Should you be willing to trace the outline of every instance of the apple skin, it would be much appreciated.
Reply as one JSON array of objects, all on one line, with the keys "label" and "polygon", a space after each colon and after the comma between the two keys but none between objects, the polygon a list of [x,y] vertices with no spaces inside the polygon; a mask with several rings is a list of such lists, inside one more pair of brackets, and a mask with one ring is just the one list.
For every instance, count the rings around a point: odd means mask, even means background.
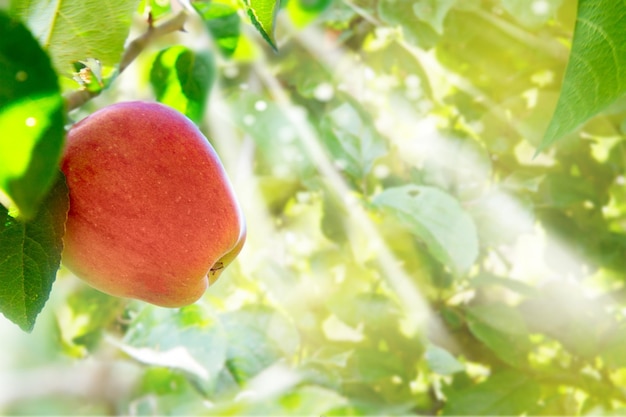
[{"label": "apple skin", "polygon": [[246,236],[244,216],[218,156],[208,141],[193,123],[178,111],[157,103],[133,101],[114,104],[97,111],[76,124],[69,131],[61,166],[69,188],[70,205],[64,238],[63,263],[69,270],[95,288],[115,296],[139,299],[162,307],[181,307],[195,302],[242,249]]}]

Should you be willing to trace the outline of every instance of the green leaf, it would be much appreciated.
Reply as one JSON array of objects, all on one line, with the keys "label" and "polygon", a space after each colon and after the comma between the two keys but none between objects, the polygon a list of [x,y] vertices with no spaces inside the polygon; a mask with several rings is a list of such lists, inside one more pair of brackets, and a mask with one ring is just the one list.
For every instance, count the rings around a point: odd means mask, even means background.
[{"label": "green leaf", "polygon": [[418,0],[413,5],[413,10],[418,19],[424,22],[434,29],[439,34],[443,34],[443,26],[445,18],[450,10],[458,0]]},{"label": "green leaf", "polygon": [[280,0],[244,0],[247,12],[253,24],[263,37],[276,52],[277,48],[274,36],[276,16],[280,7]]},{"label": "green leaf", "polygon": [[178,110],[198,124],[202,119],[208,95],[215,77],[215,72],[213,56],[208,52],[195,52],[183,46],[174,46],[161,51],[156,56],[150,72],[150,82],[153,87],[158,101]]},{"label": "green leaf", "polygon": [[528,377],[514,371],[504,371],[490,376],[485,382],[457,391],[446,392],[447,400],[442,413],[444,415],[520,415],[535,406],[541,393],[539,385]]},{"label": "green leaf", "polygon": [[25,27],[0,12],[0,81],[0,142],[0,191],[6,194],[24,218],[28,219],[35,215],[39,204],[54,183],[64,140],[64,111],[56,74],[52,68],[49,58]]},{"label": "green leaf", "polygon": [[47,0],[11,0],[11,10],[25,22],[43,47],[47,50],[58,73],[63,74],[72,74],[72,62],[93,58],[98,59],[105,66],[111,67],[118,63],[130,28],[132,14],[137,8],[140,0],[112,0],[104,2],[97,0],[58,0],[51,2]]},{"label": "green leaf", "polygon": [[288,393],[279,399],[279,404],[292,415],[299,415],[320,416],[336,407],[347,404],[347,400],[335,391],[312,385],[307,385],[301,387],[294,391]]},{"label": "green leaf", "polygon": [[227,367],[237,383],[242,384],[281,358],[291,355],[295,352],[300,342],[296,328],[289,320],[276,311],[268,307],[258,305],[247,307],[221,315],[220,319],[228,337]]},{"label": "green leaf", "polygon": [[482,305],[467,309],[467,323],[472,334],[487,346],[501,359],[514,366],[523,366],[527,361],[527,355],[531,347],[528,331],[522,317],[515,308],[499,303]]},{"label": "green leaf", "polygon": [[60,264],[65,221],[69,205],[68,192],[63,178],[61,174],[58,180],[34,218],[27,222],[13,218],[5,208],[0,205],[0,312],[23,330],[30,332],[34,327],[37,315],[41,312],[48,298]]},{"label": "green leaf", "polygon": [[411,232],[424,241],[432,255],[441,262],[449,267],[456,273],[466,272],[474,263],[478,255],[478,244],[477,231],[472,219],[455,198],[445,192],[433,187],[410,185],[406,185],[387,189],[375,197],[373,203],[378,206],[390,209],[393,214],[410,228]]},{"label": "green leaf", "polygon": [[430,369],[434,372],[440,375],[451,375],[455,373],[463,371],[465,369],[464,365],[460,362],[448,351],[435,345],[430,344],[426,349],[425,356],[426,361]]},{"label": "green leaf", "polygon": [[193,305],[179,309],[167,309],[146,305],[139,315],[134,319],[120,346],[123,351],[140,362],[152,365],[168,367],[180,371],[206,386],[212,386],[217,375],[225,365],[227,348],[226,336],[218,318],[205,311],[198,305]]},{"label": "green leaf", "polygon": [[240,18],[236,9],[226,4],[215,2],[195,1],[191,4],[203,19],[209,32],[215,40],[222,53],[227,56],[231,56],[237,48],[240,34]]},{"label": "green leaf", "polygon": [[[427,9],[425,8],[431,0],[424,0],[419,3],[415,3],[414,0],[381,0],[377,4],[379,14],[383,22],[393,26],[401,26],[404,37],[411,43],[422,48],[432,48],[437,42],[439,37],[433,25],[437,26],[437,23],[431,23],[429,19],[425,21],[417,18],[416,12],[420,13],[427,19]],[[442,3],[448,2],[446,0]]]},{"label": "green leaf", "polygon": [[623,18],[626,11],[626,2],[610,0],[580,0],[569,62],[566,70],[560,95],[555,112],[541,142],[538,151],[544,149],[565,135],[575,130],[590,118],[603,110],[626,92],[626,26]]},{"label": "green leaf", "polygon": [[321,126],[324,133],[323,138],[327,147],[339,168],[344,170],[355,179],[360,180],[372,169],[375,160],[386,153],[386,144],[365,116],[361,115],[351,103],[344,103],[332,110],[323,120]]}]

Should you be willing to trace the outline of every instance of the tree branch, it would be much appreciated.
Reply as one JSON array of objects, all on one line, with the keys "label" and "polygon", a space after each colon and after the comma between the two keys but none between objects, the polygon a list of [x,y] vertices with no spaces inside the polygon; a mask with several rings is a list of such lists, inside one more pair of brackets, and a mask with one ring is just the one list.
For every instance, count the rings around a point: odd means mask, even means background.
[{"label": "tree branch", "polygon": [[[184,24],[187,18],[187,14],[182,10],[177,15],[157,26],[153,26],[151,20],[149,20],[149,26],[146,32],[129,43],[123,54],[118,67],[116,76],[122,73],[140,54],[154,39],[184,29]],[[68,112],[79,107],[100,94],[101,90],[97,91],[91,91],[87,89],[82,89],[70,93],[65,96],[66,108]]]}]

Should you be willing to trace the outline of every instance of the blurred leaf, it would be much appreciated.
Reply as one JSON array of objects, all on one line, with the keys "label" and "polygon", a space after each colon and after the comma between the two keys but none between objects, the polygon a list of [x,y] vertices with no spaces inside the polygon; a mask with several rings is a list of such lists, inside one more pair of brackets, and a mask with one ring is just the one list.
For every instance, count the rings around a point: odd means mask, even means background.
[{"label": "blurred leaf", "polygon": [[157,100],[183,113],[197,124],[202,120],[208,95],[214,80],[215,74],[214,61],[212,55],[207,52],[196,53],[183,46],[174,46],[159,52],[154,60],[150,74],[150,81],[155,91]]},{"label": "blurred leaf", "polygon": [[447,398],[442,415],[521,415],[536,405],[541,392],[540,386],[528,376],[514,371],[509,370],[496,373],[488,377],[486,381],[458,391],[452,390],[446,392]]},{"label": "blurred leaf", "polygon": [[293,354],[300,343],[298,332],[291,322],[276,311],[261,305],[245,307],[235,311],[222,314],[220,319],[228,339],[228,349],[226,366],[236,381],[241,385],[283,357]]},{"label": "blurred leaf", "polygon": [[528,330],[522,317],[515,308],[499,303],[495,303],[473,307],[467,310],[467,323],[472,334],[487,346],[501,359],[514,366],[523,366],[527,361],[527,355],[531,347]]},{"label": "blurred leaf", "polygon": [[[389,25],[401,27],[405,38],[411,43],[422,48],[427,49],[433,47],[437,42],[439,38],[437,33],[434,27],[438,27],[440,23],[430,20],[424,21],[422,18],[427,18],[429,14],[428,6],[433,0],[422,0],[416,3],[414,0],[382,0],[377,3],[378,7],[378,12],[382,20]],[[445,10],[445,6],[437,11],[438,14]],[[450,0],[444,0],[441,4],[447,4]],[[415,14],[419,12],[421,15],[421,19]]]},{"label": "blurred leaf", "polygon": [[337,316],[340,319],[352,327],[356,327],[360,324],[364,325],[366,329],[370,329],[372,334],[379,334],[385,328],[390,328],[397,326],[397,322],[401,314],[400,307],[387,296],[382,294],[374,293],[360,293],[352,295],[348,299],[345,292],[338,292],[328,300],[329,307]]},{"label": "blurred leaf", "polygon": [[[10,198],[24,218],[29,219],[37,213],[39,204],[53,185],[56,175],[65,135],[63,102],[60,93],[56,74],[52,68],[49,58],[25,27],[20,23],[11,19],[0,11],[0,78],[0,138],[0,193],[4,192]],[[0,197],[0,202],[5,203]]]},{"label": "blurred leaf", "polygon": [[227,354],[227,337],[218,319],[204,310],[198,305],[192,305],[179,309],[167,309],[146,305],[142,311],[133,320],[119,347],[126,353],[140,362],[151,365],[175,369],[184,373],[206,387],[211,387],[220,371],[225,365]]},{"label": "blurred leaf", "polygon": [[348,214],[343,200],[328,186],[323,186],[323,213],[321,223],[321,229],[326,237],[340,244],[347,242],[347,229],[345,219]]},{"label": "blurred leaf", "polygon": [[349,361],[350,365],[355,373],[354,377],[361,383],[371,384],[383,379],[390,378],[396,376],[404,377],[409,370],[399,357],[389,352],[383,352],[376,349],[366,348],[360,348],[355,350]]},{"label": "blurred leaf", "polygon": [[540,191],[544,198],[544,203],[557,208],[565,208],[575,204],[580,204],[586,201],[590,201],[602,205],[606,196],[600,195],[596,192],[596,187],[586,178],[557,173],[548,174],[540,186]]},{"label": "blurred leaf", "polygon": [[123,304],[123,299],[106,294],[87,286],[83,286],[77,291],[71,293],[67,300],[66,308],[57,313],[60,330],[65,352],[70,355],[81,357],[87,355],[88,351],[94,348],[100,340],[103,333],[121,312]]},{"label": "blurred leaf", "polygon": [[445,18],[450,10],[458,0],[417,0],[413,5],[413,10],[417,18],[429,25],[440,35],[443,31],[443,26]]},{"label": "blurred leaf", "polygon": [[274,36],[276,16],[280,7],[280,0],[244,0],[248,14],[253,24],[270,46],[277,52],[276,42]]},{"label": "blurred leaf", "polygon": [[436,188],[412,185],[406,185],[387,189],[373,199],[373,203],[378,206],[390,209],[395,216],[407,225],[414,234],[425,242],[434,257],[457,273],[466,272],[475,261],[478,255],[478,241],[476,228],[473,221],[457,200],[448,194]]},{"label": "blurred leaf", "polygon": [[287,394],[280,398],[279,403],[284,409],[292,414],[305,415],[323,415],[334,408],[346,404],[347,400],[338,393],[321,387],[310,385],[300,387],[296,390]]},{"label": "blurred leaf", "polygon": [[324,141],[336,164],[340,169],[344,170],[356,180],[362,180],[370,171],[376,159],[386,153],[386,147],[385,143],[368,119],[361,115],[354,106],[349,103],[344,103],[329,112],[321,124]]},{"label": "blurred leaf", "polygon": [[440,375],[450,375],[465,370],[464,365],[460,362],[450,353],[446,350],[435,345],[430,344],[427,348],[425,354],[425,358],[430,370]]},{"label": "blurred leaf", "polygon": [[578,5],[578,12],[569,62],[566,70],[560,95],[555,112],[539,147],[538,152],[579,127],[590,118],[603,110],[626,92],[626,45],[623,41],[626,37],[626,26],[623,21],[623,17],[626,12],[626,4],[612,0],[579,0]]},{"label": "blurred leaf", "polygon": [[258,148],[259,153],[256,157],[255,170],[258,175],[270,174],[276,178],[292,180],[310,178],[315,171],[310,158],[298,137],[296,130],[277,105],[265,97],[249,92],[242,93],[238,92],[232,96],[229,105],[232,110],[236,125],[252,138]]},{"label": "blurred leaf", "polygon": [[61,175],[35,217],[27,222],[13,218],[4,207],[0,205],[0,312],[23,330],[30,332],[33,328],[37,317],[47,301],[61,261],[62,241],[68,208],[68,191],[64,180]]},{"label": "blurred leaf", "polygon": [[233,54],[238,44],[240,33],[240,18],[236,9],[227,4],[220,3],[215,1],[209,2],[196,0],[192,2],[192,6],[200,15],[203,19],[208,30],[223,54],[229,57]]},{"label": "blurred leaf", "polygon": [[[11,0],[11,10],[27,24],[44,49],[50,54],[55,68],[59,74],[69,75],[72,71],[72,63],[90,58],[98,59],[106,66],[114,66],[119,62],[130,27],[132,15],[137,8],[140,0],[110,0],[104,4],[98,0],[60,0],[53,2],[46,0]],[[97,24],[94,24],[94,19],[97,15]]]}]

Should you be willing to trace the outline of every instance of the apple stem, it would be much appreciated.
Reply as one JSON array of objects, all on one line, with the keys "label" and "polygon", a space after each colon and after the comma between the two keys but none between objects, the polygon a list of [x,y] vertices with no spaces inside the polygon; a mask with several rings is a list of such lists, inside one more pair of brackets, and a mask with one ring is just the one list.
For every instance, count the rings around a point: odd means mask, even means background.
[{"label": "apple stem", "polygon": [[[174,32],[184,30],[184,25],[187,18],[186,12],[180,11],[177,15],[159,25],[154,26],[150,18],[147,30],[141,35],[129,43],[123,54],[117,70],[116,77],[125,70],[154,39]],[[92,91],[86,89],[82,90],[77,90],[70,93],[65,96],[66,108],[68,112],[79,107],[100,94],[101,90],[97,91]]]}]

